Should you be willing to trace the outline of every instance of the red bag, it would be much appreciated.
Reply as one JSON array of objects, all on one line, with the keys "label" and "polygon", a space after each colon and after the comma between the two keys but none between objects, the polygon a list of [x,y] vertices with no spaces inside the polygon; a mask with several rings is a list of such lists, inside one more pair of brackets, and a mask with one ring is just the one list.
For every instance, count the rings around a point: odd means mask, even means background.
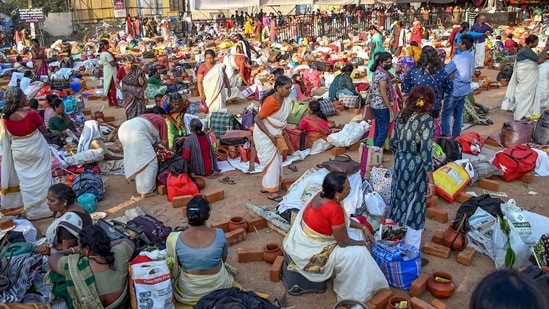
[{"label": "red bag", "polygon": [[476,132],[469,132],[461,135],[454,139],[462,146],[462,152],[465,153],[476,155],[480,154],[482,148],[484,144],[484,139]]},{"label": "red bag", "polygon": [[531,171],[535,168],[536,162],[538,156],[537,152],[524,145],[519,144],[497,153],[492,163],[494,166],[503,171],[503,175],[499,177],[505,181],[511,181],[518,178]]},{"label": "red bag", "polygon": [[286,131],[289,137],[290,141],[293,146],[294,150],[303,150],[307,149],[306,140],[306,134],[304,131],[297,129],[286,128]]},{"label": "red bag", "polygon": [[199,189],[195,183],[191,178],[189,174],[182,173],[176,176],[170,173],[167,178],[167,193],[168,201],[172,202],[173,198],[181,196],[190,195],[195,195],[199,193]]},{"label": "red bag", "polygon": [[[238,147],[239,155],[240,153],[241,162],[249,162],[252,148],[251,147],[245,148],[244,149],[244,145],[239,145]],[[259,164],[259,160],[257,154],[255,158],[255,163]]]}]

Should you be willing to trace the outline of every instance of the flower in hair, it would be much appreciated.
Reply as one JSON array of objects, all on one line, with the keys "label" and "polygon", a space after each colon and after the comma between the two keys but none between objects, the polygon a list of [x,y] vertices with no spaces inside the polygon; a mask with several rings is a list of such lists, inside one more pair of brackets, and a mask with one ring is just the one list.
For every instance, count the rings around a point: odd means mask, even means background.
[{"label": "flower in hair", "polygon": [[423,98],[419,98],[416,102],[416,106],[419,107],[423,107],[425,103],[425,102]]}]

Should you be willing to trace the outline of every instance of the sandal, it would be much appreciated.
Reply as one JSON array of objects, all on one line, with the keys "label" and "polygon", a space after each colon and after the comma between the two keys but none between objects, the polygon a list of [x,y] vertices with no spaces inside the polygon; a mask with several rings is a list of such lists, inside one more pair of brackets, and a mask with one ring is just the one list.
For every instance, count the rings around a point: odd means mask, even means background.
[{"label": "sandal", "polygon": [[225,177],[219,180],[220,183],[228,184],[232,185],[236,184],[235,180],[234,180],[228,176]]},{"label": "sandal", "polygon": [[217,178],[222,175],[224,174],[220,172],[215,172],[210,175],[205,177],[208,179],[213,179]]},{"label": "sandal", "polygon": [[286,167],[289,169],[293,172],[297,172],[298,170],[297,166],[294,165],[294,164],[290,164]]},{"label": "sandal", "polygon": [[277,196],[267,196],[267,199],[277,202],[281,202],[283,200],[283,196],[279,195],[275,195]]}]

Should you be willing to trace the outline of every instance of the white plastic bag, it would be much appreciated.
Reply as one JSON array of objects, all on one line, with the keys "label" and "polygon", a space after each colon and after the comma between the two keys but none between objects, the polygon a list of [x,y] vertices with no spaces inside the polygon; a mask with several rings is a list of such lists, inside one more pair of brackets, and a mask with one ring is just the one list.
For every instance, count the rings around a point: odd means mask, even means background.
[{"label": "white plastic bag", "polygon": [[170,271],[166,263],[163,259],[162,261],[154,261],[136,264],[131,266],[132,273],[130,286],[133,286],[135,294],[136,308],[160,309],[175,309],[173,302],[173,297]]},{"label": "white plastic bag", "polygon": [[372,215],[379,216],[383,216],[385,213],[386,205],[383,199],[379,193],[374,191],[369,193],[364,196],[367,209],[368,212]]},{"label": "white plastic bag", "polygon": [[510,224],[511,228],[515,230],[520,237],[524,243],[528,243],[529,240],[532,233],[531,225],[527,220],[521,208],[517,206],[514,199],[510,199],[505,203],[500,205],[502,213],[506,216]]},{"label": "white plastic bag", "polygon": [[508,253],[507,240],[510,239],[510,247],[513,251],[515,256],[513,264],[508,266],[514,269],[525,267],[531,264],[528,259],[529,259],[531,252],[530,247],[524,243],[516,231],[510,226],[512,225],[509,221],[510,229],[509,237],[505,234],[501,228],[501,220],[507,220],[507,218],[502,218],[504,219],[497,218],[497,223],[494,232],[493,239],[495,250],[495,265],[496,269],[504,269],[508,267],[505,264],[506,256]]},{"label": "white plastic bag", "polygon": [[359,122],[352,122],[345,125],[341,131],[328,135],[327,140],[328,142],[336,147],[347,147],[358,142],[363,136],[369,128],[369,125],[364,121]]}]

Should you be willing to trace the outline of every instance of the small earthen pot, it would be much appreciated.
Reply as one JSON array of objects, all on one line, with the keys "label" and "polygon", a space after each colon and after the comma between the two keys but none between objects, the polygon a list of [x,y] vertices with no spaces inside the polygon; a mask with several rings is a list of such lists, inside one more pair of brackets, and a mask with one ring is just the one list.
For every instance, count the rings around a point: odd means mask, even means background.
[{"label": "small earthen pot", "polygon": [[279,256],[283,256],[284,254],[279,244],[275,243],[270,243],[266,244],[264,249],[263,256],[264,261],[273,264],[278,255]]},{"label": "small earthen pot", "polygon": [[227,150],[223,148],[219,148],[216,153],[217,160],[219,161],[223,161],[227,160],[228,156],[228,152]]},{"label": "small earthen pot", "polygon": [[[410,307],[411,309],[410,302],[407,298],[399,296],[394,296],[390,298],[385,308],[387,309],[402,308],[409,309]],[[402,307],[399,306],[400,302],[404,302],[403,301],[407,302],[407,305]]]},{"label": "small earthen pot", "polygon": [[248,223],[244,218],[239,216],[235,216],[230,219],[229,226],[229,231],[233,231],[239,228],[243,228],[245,230],[249,229],[248,228]]},{"label": "small earthen pot", "polygon": [[195,181],[196,179],[198,189],[200,190],[204,188],[206,184],[204,177],[196,175],[195,177],[194,175]]},{"label": "small earthen pot", "polygon": [[446,299],[452,296],[455,290],[455,285],[452,280],[452,275],[448,273],[444,272],[434,272],[428,280],[427,283],[427,287],[432,296],[441,299]]},{"label": "small earthen pot", "polygon": [[94,119],[103,119],[104,117],[104,113],[100,111],[96,111],[94,114]]}]

